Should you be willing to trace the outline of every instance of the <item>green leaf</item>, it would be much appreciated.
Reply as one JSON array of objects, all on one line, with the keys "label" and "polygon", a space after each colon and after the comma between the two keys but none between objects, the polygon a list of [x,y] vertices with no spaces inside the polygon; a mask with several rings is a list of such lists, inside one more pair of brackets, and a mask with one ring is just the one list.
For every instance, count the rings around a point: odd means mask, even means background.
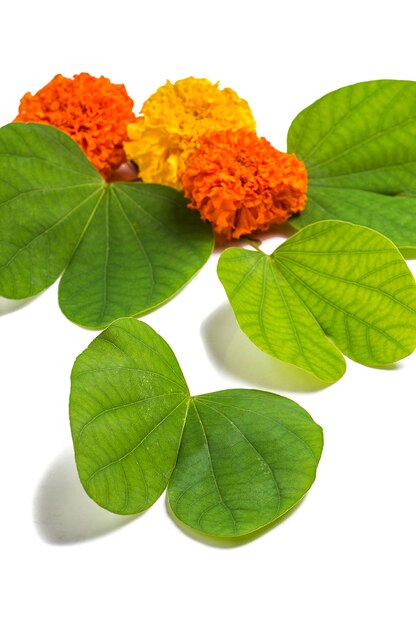
[{"label": "green leaf", "polygon": [[342,376],[345,371],[345,362],[338,350],[329,340],[311,313],[281,273],[273,258],[263,253],[234,248],[230,248],[221,255],[218,265],[218,275],[225,289],[241,329],[261,350],[281,360],[295,365],[310,372],[325,382],[332,382]]},{"label": "green leaf", "polygon": [[344,374],[345,363],[339,350],[352,359],[366,365],[375,366],[390,364],[410,354],[416,348],[416,286],[414,278],[397,248],[386,237],[368,228],[339,221],[324,221],[309,226],[285,242],[270,255],[241,249],[228,249],[221,255],[218,266],[218,275],[226,291],[240,327],[259,348],[281,360],[288,362],[308,371],[324,382],[334,382]]},{"label": "green leaf", "polygon": [[87,327],[102,328],[118,317],[140,315],[161,305],[186,284],[206,261],[212,251],[213,239],[210,227],[201,221],[196,213],[187,209],[187,202],[182,194],[171,188],[159,185],[136,183],[106,183],[74,141],[64,133],[47,125],[13,123],[0,129],[0,295],[15,299],[32,296],[50,286],[67,267],[59,289],[60,305],[65,315],[74,322]]},{"label": "green leaf", "polygon": [[341,219],[370,227],[383,233],[394,241],[400,248],[416,248],[416,230],[414,226],[416,218],[416,82],[396,80],[378,80],[360,83],[339,89],[326,95],[300,113],[293,122],[288,132],[288,152],[293,152],[305,163],[308,174],[308,201],[304,211],[290,223],[297,228],[325,219]]},{"label": "green leaf", "polygon": [[119,514],[138,513],[150,507],[165,489],[170,476],[174,468],[189,400],[189,391],[173,352],[163,339],[145,324],[132,319],[122,319],[113,324],[93,341],[85,352],[78,357],[73,367],[70,404],[71,428],[79,477],[88,495],[103,507]]},{"label": "green leaf", "polygon": [[176,468],[169,483],[168,494],[171,509],[182,522],[199,531],[219,537],[235,537],[255,531],[283,515],[301,499],[313,483],[323,444],[322,430],[302,408],[291,400],[267,392],[235,389],[194,397],[190,406]]},{"label": "green leaf", "polygon": [[168,345],[145,323],[132,319],[120,319],[99,335],[77,359],[73,368],[70,404],[70,418],[76,461],[81,482],[90,497],[103,507],[120,514],[138,513],[150,507],[169,483],[169,502],[176,517],[192,528],[214,536],[233,537],[250,533],[277,519],[302,498],[313,483],[323,444],[321,429],[304,410],[292,401],[267,392],[244,390],[230,390],[191,398],[177,360]]}]

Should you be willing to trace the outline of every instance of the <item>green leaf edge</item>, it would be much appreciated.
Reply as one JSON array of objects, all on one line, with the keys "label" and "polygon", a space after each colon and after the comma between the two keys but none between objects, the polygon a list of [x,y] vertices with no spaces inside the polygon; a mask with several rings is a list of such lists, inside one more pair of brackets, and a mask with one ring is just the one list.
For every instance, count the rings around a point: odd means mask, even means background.
[{"label": "green leaf edge", "polygon": [[[301,138],[297,137],[293,140],[292,135],[295,124],[303,117],[307,119],[309,110],[313,109],[317,105],[332,95],[337,94],[343,91],[347,92],[351,88],[366,84],[374,84],[376,83],[380,85],[389,83],[416,84],[416,81],[401,79],[388,79],[376,79],[356,82],[333,89],[302,109],[294,118],[291,122],[287,134],[287,151],[296,155],[299,143],[302,139],[304,132],[303,130]],[[308,226],[321,220],[310,220],[305,217],[305,212],[309,213],[308,208],[308,191],[315,186],[313,177],[309,180],[308,174],[308,188],[306,205],[304,211],[291,217],[288,222],[296,231],[302,230]],[[416,259],[416,245],[400,244],[391,239],[406,259]],[[372,228],[359,222],[350,222],[365,227]],[[327,221],[337,219],[330,216]],[[414,197],[416,203],[416,190],[412,197]],[[389,234],[379,232],[389,238]],[[323,143],[323,139],[319,139],[319,144]],[[313,203],[313,195],[310,193]],[[384,197],[389,197],[387,193]],[[341,219],[339,221],[349,221]],[[319,188],[319,182],[316,186]],[[334,189],[340,189],[335,186]]]},{"label": "green leaf edge", "polygon": [[[233,254],[234,248],[227,248],[220,256],[217,267],[217,275],[226,292],[227,298],[235,317],[237,323],[240,329],[245,335],[257,348],[277,361],[281,363],[287,364],[299,371],[305,372],[316,380],[326,384],[331,384],[341,379],[346,371],[346,362],[342,353],[335,344],[330,343],[333,353],[338,355],[342,359],[343,365],[338,376],[330,377],[319,376],[310,369],[305,368],[290,361],[279,357],[271,351],[259,346],[255,342],[244,329],[234,308],[228,297],[227,291],[222,278],[221,259],[225,259]],[[328,336],[324,332],[318,322],[304,302],[302,301],[303,306],[314,321],[319,329],[323,338],[329,342]],[[269,255],[259,249],[255,252],[267,258],[276,265],[275,261],[272,257],[273,253]]]},{"label": "green leaf edge", "polygon": [[[288,516],[293,509],[305,498],[315,481],[318,467],[322,455],[324,444],[324,436],[322,428],[303,407],[293,400],[286,397],[269,391],[240,388],[232,388],[204,394],[199,394],[196,396],[190,396],[190,403],[188,403],[187,412],[188,414],[190,404],[196,400],[216,394],[239,391],[244,392],[249,391],[253,391],[276,398],[282,399],[289,402],[298,407],[306,414],[320,432],[321,438],[321,446],[319,455],[316,457],[316,464],[315,473],[308,489],[289,507],[277,515],[266,522],[259,525],[247,532],[238,532],[234,534],[212,534],[192,526],[183,521],[180,517],[176,515],[171,502],[169,489],[170,483],[170,479],[167,486],[167,507],[172,516],[182,525],[187,528],[193,533],[203,536],[221,540],[226,539],[234,539],[247,538],[269,528],[274,526],[280,520]],[[186,425],[187,413],[184,423],[184,430]],[[177,453],[179,457],[180,446]],[[173,476],[174,470],[171,477]]]},{"label": "green leaf edge", "polygon": [[[61,281],[80,245],[98,208],[106,193],[110,192],[111,186],[119,184],[115,182],[107,182],[89,160],[80,146],[68,134],[52,125],[32,122],[10,122],[1,128],[14,126],[47,128],[49,132],[54,133],[70,146],[75,154],[84,161],[83,165],[91,171],[87,174],[97,182],[91,181],[91,186],[96,184],[97,188],[95,192],[99,197],[83,229],[79,239],[60,274],[51,282],[42,288],[20,297],[11,298],[16,301],[29,300],[40,295],[46,291],[59,280],[58,293],[58,304],[62,312],[67,319],[81,327],[90,330],[103,330],[117,319],[98,325],[86,325],[81,323],[74,317],[66,313],[61,300]],[[206,235],[211,234],[209,247],[202,263],[177,290],[173,292],[164,300],[152,306],[131,313],[128,317],[135,318],[146,315],[167,303],[183,290],[193,279],[206,263],[212,254],[215,246],[215,240],[214,235],[207,222],[201,220],[201,224],[206,224]],[[143,185],[176,191],[171,187],[165,185],[132,181],[131,185]],[[0,294],[0,296],[9,299],[7,295]],[[124,182],[120,184],[128,184]]]},{"label": "green leaf edge", "polygon": [[[129,315],[130,318],[136,318],[144,316],[160,308],[169,302],[185,288],[195,277],[210,258],[215,248],[215,239],[213,235],[211,239],[211,244],[202,265],[191,275],[186,282],[182,283],[178,289],[170,294],[166,299],[153,306],[143,309]],[[62,312],[67,319],[79,326],[88,330],[103,330],[107,328],[118,319],[123,319],[124,316],[111,321],[110,323],[105,323],[101,325],[87,326],[82,324],[69,314],[65,310],[61,302],[61,284],[62,278],[82,240],[90,222],[94,217],[96,209],[94,209],[79,241],[65,268],[59,278],[58,297],[58,303]],[[164,188],[168,186],[151,183],[136,183],[132,182],[131,184],[150,185],[148,186]],[[104,183],[107,187],[118,183]],[[104,194],[102,193],[99,203],[102,199]],[[107,191],[104,186],[104,193]],[[45,290],[49,288],[48,286]]]},{"label": "green leaf edge", "polygon": [[[71,434],[78,477],[85,492],[98,506],[114,514],[124,516],[137,516],[150,509],[165,492],[168,511],[176,521],[198,535],[212,538],[225,539],[234,539],[247,538],[271,527],[282,518],[286,518],[290,513],[304,498],[314,483],[324,445],[324,437],[322,428],[303,407],[293,400],[275,393],[263,390],[239,388],[228,389],[191,396],[187,384],[175,355],[167,342],[149,324],[131,317],[124,317],[114,321],[108,326],[106,330],[117,324],[127,321],[133,321],[137,324],[146,326],[165,343],[174,356],[185,382],[189,395],[183,420],[182,430],[176,454],[175,463],[165,488],[157,498],[147,506],[135,512],[121,513],[96,502],[86,489],[79,473],[73,430],[71,426]],[[175,513],[171,505],[169,494],[169,484],[176,467],[188,415],[190,404],[199,398],[234,391],[248,392],[252,391],[283,400],[299,408],[310,420],[319,432],[321,437],[320,453],[316,458],[316,466],[314,475],[308,488],[291,506],[268,521],[248,531],[235,534],[210,534],[187,524],[179,517]],[[69,401],[69,413],[71,421],[71,408],[73,393],[73,380],[79,373],[77,369],[82,358],[89,350],[92,344],[100,337],[101,333],[76,357],[70,376],[71,382]]]},{"label": "green leaf edge", "polygon": [[[374,233],[380,237],[385,239],[397,252],[407,266],[405,257],[402,250],[385,234],[367,226],[353,222],[349,222],[345,220],[330,219],[317,221],[296,230],[298,231],[276,247],[271,254],[264,253],[261,249],[256,248],[256,252],[272,258],[274,254],[290,240],[296,237],[297,233],[319,224],[342,223],[348,224]],[[346,362],[344,354],[334,342],[333,346],[334,350],[336,350],[344,360],[345,366],[343,373],[338,378],[328,379],[318,376],[313,372],[295,364],[289,361],[284,361],[271,353],[264,350],[253,341],[242,328],[227,295],[227,299],[234,313],[238,325],[241,330],[258,349],[283,363],[287,363],[292,367],[306,372],[316,379],[326,384],[331,384],[336,382],[342,378],[346,371]],[[220,281],[225,287],[221,278],[219,269],[221,258],[229,252],[237,248],[228,248],[221,253],[218,261],[217,270],[217,274]],[[369,365],[355,361],[356,362],[367,367],[379,367],[376,365]],[[412,354],[416,348],[416,339],[415,346],[411,352],[400,360]],[[317,320],[316,321],[327,339],[328,338]],[[304,302],[304,305],[311,314],[314,317],[308,306]],[[412,249],[407,248],[408,253],[412,254]],[[393,363],[387,363],[383,365],[390,365]]]}]

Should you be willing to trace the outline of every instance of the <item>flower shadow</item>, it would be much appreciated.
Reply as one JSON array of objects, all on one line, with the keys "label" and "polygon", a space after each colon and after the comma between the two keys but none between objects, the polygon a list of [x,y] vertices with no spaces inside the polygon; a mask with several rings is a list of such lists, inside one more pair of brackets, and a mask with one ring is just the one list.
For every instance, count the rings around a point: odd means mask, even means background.
[{"label": "flower shadow", "polygon": [[201,335],[209,356],[216,367],[254,386],[274,390],[301,392],[310,392],[322,390],[327,385],[306,372],[292,365],[281,362],[257,348],[240,329],[229,304],[225,303],[213,311],[201,325]]},{"label": "flower shadow", "polygon": [[269,531],[284,523],[288,517],[290,517],[300,507],[306,496],[305,496],[282,516],[259,529],[249,534],[238,537],[223,538],[207,535],[188,526],[176,517],[171,508],[167,496],[166,499],[166,508],[170,517],[177,527],[185,534],[192,539],[198,542],[203,543],[211,547],[223,549],[237,548],[253,542],[261,537]]},{"label": "flower shadow", "polygon": [[100,507],[85,493],[78,477],[73,452],[65,451],[52,463],[39,485],[34,500],[34,519],[37,530],[40,536],[46,543],[63,545],[84,542],[115,531],[138,517],[137,515],[122,516],[114,514]]},{"label": "flower shadow", "polygon": [[239,239],[226,240],[226,239],[220,236],[216,235],[215,240],[215,249],[219,254],[230,247],[246,247],[252,241],[261,248],[262,243],[268,244],[269,240],[274,243],[273,249],[277,247],[290,237],[296,234],[297,230],[287,222],[283,224],[272,224],[267,231],[255,231],[249,235],[243,236]]}]

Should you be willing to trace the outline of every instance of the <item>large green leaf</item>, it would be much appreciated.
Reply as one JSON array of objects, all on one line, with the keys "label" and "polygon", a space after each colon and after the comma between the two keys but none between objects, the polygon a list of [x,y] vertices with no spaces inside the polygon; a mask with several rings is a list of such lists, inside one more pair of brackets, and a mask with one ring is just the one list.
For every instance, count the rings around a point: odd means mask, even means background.
[{"label": "large green leaf", "polygon": [[221,255],[218,267],[218,275],[225,288],[240,327],[261,350],[283,361],[291,363],[314,374],[318,378],[330,383],[341,377],[345,370],[345,362],[338,350],[327,337],[314,317],[281,273],[273,258],[260,252],[234,248],[230,248]]},{"label": "large green leaf", "polygon": [[81,481],[88,494],[103,507],[120,514],[138,513],[150,507],[165,489],[175,464],[189,399],[189,391],[173,352],[163,339],[145,324],[132,319],[124,319],[115,322],[92,342],[87,350],[78,357],[73,367],[70,405],[71,427],[78,470]]},{"label": "large green leaf", "polygon": [[70,421],[79,476],[86,491],[101,506],[120,514],[138,513],[151,506],[169,483],[169,499],[173,513],[188,526],[211,535],[232,537],[250,533],[277,519],[302,498],[313,482],[322,449],[322,430],[304,410],[292,401],[270,393],[246,390],[230,390],[191,398],[175,356],[167,344],[145,323],[132,319],[122,319],[115,322],[92,342],[76,361],[73,369],[70,404]]},{"label": "large green leaf", "polygon": [[135,183],[106,183],[73,140],[61,131],[46,125],[13,123],[0,129],[0,295],[15,299],[32,296],[50,286],[67,267],[60,286],[60,305],[65,315],[74,322],[91,328],[102,328],[118,317],[143,314],[165,302],[189,281],[210,255],[213,243],[212,231],[195,213],[187,209],[187,202],[182,194],[171,188],[159,185]]},{"label": "large green leaf", "polygon": [[240,327],[257,346],[269,354],[306,370],[325,382],[334,382],[344,374],[345,364],[339,349],[350,358],[367,365],[378,366],[392,363],[410,354],[416,348],[416,286],[414,278],[400,253],[393,243],[384,236],[368,228],[339,221],[324,221],[309,226],[285,242],[270,255],[241,249],[228,249],[221,255],[218,266],[218,275],[224,286]]},{"label": "large green leaf", "polygon": [[207,534],[222,537],[229,537],[247,534],[264,526],[284,514],[300,500],[313,483],[323,444],[321,429],[302,408],[291,400],[263,391],[235,389],[196,397],[191,401],[176,468],[169,484],[168,493],[171,509],[180,520],[191,527]]},{"label": "large green leaf", "polygon": [[396,80],[378,80],[360,83],[331,92],[301,112],[292,123],[288,135],[288,151],[293,152],[305,163],[308,174],[308,201],[304,212],[290,222],[297,228],[301,228],[314,222],[326,219],[339,219],[353,222],[373,228],[387,235],[401,248],[416,248],[416,135],[416,82]]}]

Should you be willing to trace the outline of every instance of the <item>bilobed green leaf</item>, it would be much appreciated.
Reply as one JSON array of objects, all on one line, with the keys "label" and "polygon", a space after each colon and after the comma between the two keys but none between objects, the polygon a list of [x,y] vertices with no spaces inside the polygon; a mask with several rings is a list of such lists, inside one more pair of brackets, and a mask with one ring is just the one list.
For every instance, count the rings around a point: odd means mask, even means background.
[{"label": "bilobed green leaf", "polygon": [[213,244],[212,229],[201,221],[196,213],[187,209],[187,202],[181,193],[166,186],[137,183],[106,183],[73,140],[63,132],[47,125],[13,123],[0,129],[0,295],[15,299],[32,296],[50,286],[66,268],[59,290],[60,306],[67,317],[80,325],[100,329],[118,317],[143,314],[164,303],[188,282],[209,257]]},{"label": "bilobed green leaf", "polygon": [[61,273],[65,267],[104,192],[105,182],[83,153],[77,144],[63,133],[46,125],[16,123],[0,128],[0,294],[5,297],[18,299],[32,296],[51,285]]},{"label": "bilobed green leaf", "polygon": [[60,283],[59,300],[62,311],[70,320],[88,327],[103,327],[120,316],[144,314],[162,304],[183,287],[206,261],[212,251],[212,234],[205,224],[187,208],[187,202],[181,193],[167,186],[138,183],[113,183],[107,186],[106,191]]},{"label": "bilobed green leaf", "polygon": [[416,286],[414,278],[400,253],[393,243],[384,236],[368,228],[339,221],[324,221],[309,226],[285,242],[270,255],[239,249],[228,249],[221,255],[218,266],[218,275],[224,286],[240,327],[259,348],[275,357],[309,371],[324,382],[334,382],[344,374],[345,363],[339,350],[352,359],[369,366],[380,366],[395,362],[410,354],[416,348]]},{"label": "bilobed green leaf", "polygon": [[218,265],[218,275],[225,288],[240,327],[246,334],[261,350],[283,361],[291,363],[310,372],[325,382],[332,382],[342,376],[345,371],[345,362],[339,351],[327,337],[317,321],[280,271],[278,265],[271,256],[258,252],[235,248],[229,248],[221,256]]},{"label": "bilobed green leaf", "polygon": [[70,404],[71,428],[79,476],[86,491],[101,506],[119,514],[137,513],[149,508],[165,489],[174,468],[189,400],[189,391],[173,352],[163,339],[145,324],[132,319],[123,319],[116,322],[95,339],[76,361],[73,368]]},{"label": "bilobed green leaf", "polygon": [[323,444],[322,431],[305,410],[291,400],[263,391],[234,389],[195,397],[191,402],[176,467],[168,487],[168,495],[171,509],[180,520],[196,530],[219,537],[231,537],[247,534],[262,527],[283,515],[301,499],[313,483]]},{"label": "bilobed green leaf", "polygon": [[169,501],[174,515],[192,528],[213,536],[234,537],[250,533],[277,519],[302,498],[313,483],[323,444],[321,429],[304,410],[294,402],[271,393],[236,389],[191,398],[175,356],[162,338],[145,323],[132,319],[120,319],[99,335],[77,359],[73,368],[70,404],[70,418],[76,461],[81,482],[90,497],[103,507],[120,514],[138,513],[149,508],[169,483]]},{"label": "bilobed green leaf", "polygon": [[339,89],[326,95],[301,112],[292,123],[288,135],[288,152],[293,152],[305,163],[308,174],[308,201],[304,212],[292,220],[291,224],[297,228],[325,219],[341,219],[370,227],[383,233],[395,242],[400,248],[416,248],[416,140],[416,82],[397,80],[377,80],[360,83]]}]

